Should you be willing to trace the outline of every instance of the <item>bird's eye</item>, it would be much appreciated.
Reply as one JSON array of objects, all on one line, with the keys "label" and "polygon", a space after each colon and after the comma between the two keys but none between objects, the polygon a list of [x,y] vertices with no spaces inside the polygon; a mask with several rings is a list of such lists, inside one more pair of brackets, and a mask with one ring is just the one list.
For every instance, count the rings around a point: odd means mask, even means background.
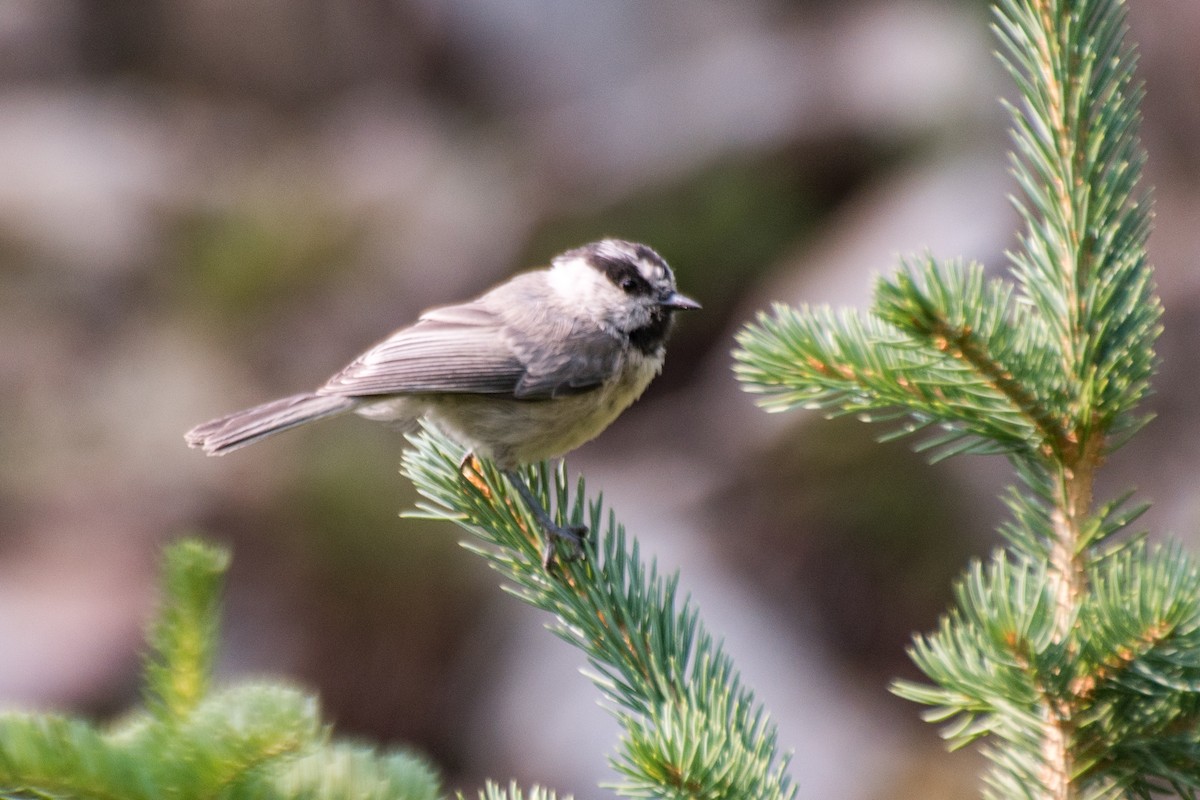
[{"label": "bird's eye", "polygon": [[638,282],[632,277],[624,277],[619,284],[621,289],[622,289],[628,293],[632,293],[638,286]]}]

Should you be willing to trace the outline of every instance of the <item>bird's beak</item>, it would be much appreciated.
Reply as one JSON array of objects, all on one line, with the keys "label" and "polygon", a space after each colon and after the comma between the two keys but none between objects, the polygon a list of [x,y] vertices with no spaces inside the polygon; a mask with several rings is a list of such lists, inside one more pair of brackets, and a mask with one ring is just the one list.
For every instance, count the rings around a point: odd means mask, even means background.
[{"label": "bird's beak", "polygon": [[701,305],[696,301],[677,292],[674,292],[662,300],[660,304],[663,308],[674,310],[696,310],[701,309]]}]

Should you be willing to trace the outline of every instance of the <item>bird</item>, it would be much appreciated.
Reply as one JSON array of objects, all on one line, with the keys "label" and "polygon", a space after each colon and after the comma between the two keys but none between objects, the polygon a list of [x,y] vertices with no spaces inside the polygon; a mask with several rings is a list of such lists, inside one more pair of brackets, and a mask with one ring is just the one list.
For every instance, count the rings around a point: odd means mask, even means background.
[{"label": "bird", "polygon": [[424,418],[467,448],[464,463],[475,456],[491,459],[522,498],[543,531],[542,564],[549,569],[555,558],[555,540],[565,540],[580,554],[587,528],[555,524],[517,470],[523,465],[558,458],[600,434],[643,393],[662,367],[675,312],[699,309],[701,304],[679,292],[669,264],[648,245],[607,237],[561,253],[546,267],[517,274],[468,302],[432,308],[359,355],[314,391],[295,394],[204,422],[185,433],[186,444],[211,456],[223,455],[288,429],[350,412],[409,431]]}]

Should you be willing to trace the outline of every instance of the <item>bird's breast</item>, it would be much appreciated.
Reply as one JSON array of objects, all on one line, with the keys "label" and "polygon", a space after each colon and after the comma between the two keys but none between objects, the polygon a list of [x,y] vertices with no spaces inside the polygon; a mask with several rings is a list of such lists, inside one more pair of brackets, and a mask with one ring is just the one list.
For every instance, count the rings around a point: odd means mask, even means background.
[{"label": "bird's breast", "polygon": [[640,396],[661,368],[663,358],[646,356],[634,350],[627,358],[616,376],[590,391],[552,399],[523,400],[475,395],[444,395],[428,398],[427,412],[434,422],[479,454],[491,458],[504,468],[561,456],[597,436]]}]

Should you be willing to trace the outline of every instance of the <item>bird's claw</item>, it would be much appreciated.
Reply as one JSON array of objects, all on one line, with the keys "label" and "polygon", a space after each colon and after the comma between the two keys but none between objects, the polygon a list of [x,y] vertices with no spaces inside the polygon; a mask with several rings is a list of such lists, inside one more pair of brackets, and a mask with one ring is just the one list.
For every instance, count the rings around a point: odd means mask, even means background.
[{"label": "bird's claw", "polygon": [[557,550],[555,546],[556,540],[562,540],[570,543],[571,551],[568,560],[576,560],[582,558],[584,554],[583,544],[589,532],[588,527],[581,525],[562,526],[555,524],[543,525],[543,530],[545,535],[541,552],[542,567],[549,570],[556,561]]},{"label": "bird's claw", "polygon": [[512,469],[506,469],[504,472],[510,483],[522,498],[526,506],[537,522],[544,535],[541,551],[541,562],[544,568],[549,570],[556,560],[555,539],[565,540],[571,544],[572,548],[571,560],[581,558],[584,554],[583,543],[588,533],[588,527],[581,525],[560,525],[554,521],[519,473]]}]

